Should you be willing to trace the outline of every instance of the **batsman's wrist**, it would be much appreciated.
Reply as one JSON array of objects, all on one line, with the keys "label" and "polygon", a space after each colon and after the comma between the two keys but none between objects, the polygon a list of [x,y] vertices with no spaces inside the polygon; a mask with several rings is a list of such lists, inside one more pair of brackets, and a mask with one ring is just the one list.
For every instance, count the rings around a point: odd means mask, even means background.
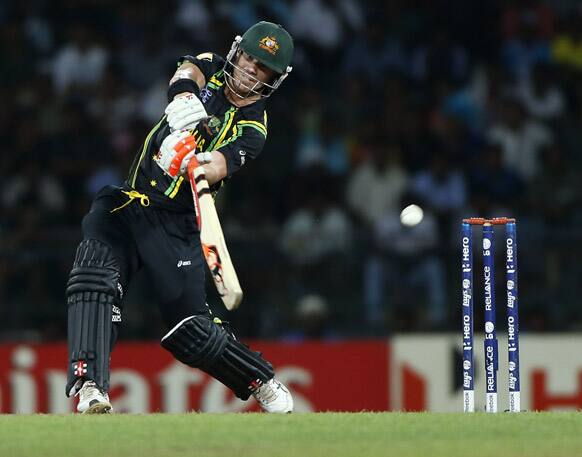
[{"label": "batsman's wrist", "polygon": [[187,78],[180,78],[169,85],[167,94],[168,96],[168,102],[172,102],[177,95],[182,95],[185,93],[193,93],[199,98],[200,90],[196,82],[191,79]]}]

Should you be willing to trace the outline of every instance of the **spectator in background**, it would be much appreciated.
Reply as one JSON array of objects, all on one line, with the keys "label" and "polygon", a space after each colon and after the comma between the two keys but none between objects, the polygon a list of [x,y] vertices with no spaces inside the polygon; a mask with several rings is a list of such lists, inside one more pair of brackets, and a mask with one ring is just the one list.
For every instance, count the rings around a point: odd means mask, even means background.
[{"label": "spectator in background", "polygon": [[410,106],[402,113],[398,123],[399,138],[401,138],[402,151],[406,151],[403,158],[403,163],[407,171],[414,173],[425,168],[431,157],[434,152],[435,139],[428,128],[429,117],[426,111],[420,107],[410,103]]},{"label": "spectator in background", "polygon": [[[580,263],[580,224],[582,220],[582,168],[575,166],[565,152],[561,144],[555,144],[545,149],[542,154],[542,168],[532,181],[529,191],[530,216],[538,225],[541,230],[541,240],[545,248],[537,253],[539,261],[543,267],[540,272],[542,286],[536,293],[552,305],[541,307],[538,324],[542,330],[552,326],[561,325],[568,329],[572,327],[579,309],[578,288],[580,273],[577,267]],[[576,300],[568,300],[568,296],[577,296]]]},{"label": "spectator in background", "polygon": [[341,207],[335,206],[323,192],[317,192],[312,194],[310,199],[304,202],[303,206],[296,210],[283,225],[281,233],[281,248],[293,265],[299,266],[318,265],[330,257],[345,254],[350,246],[351,230],[350,222],[346,214]]},{"label": "spectator in background", "polygon": [[107,143],[107,136],[103,133],[102,124],[94,121],[88,112],[88,105],[78,102],[70,102],[60,108],[60,121],[57,127],[50,137],[50,148],[51,156],[55,161],[59,173],[67,187],[67,193],[73,194],[79,188],[83,187],[83,181],[87,172],[91,167],[93,160],[99,155],[111,153]]},{"label": "spectator in background", "polygon": [[366,319],[369,326],[382,329],[385,325],[400,330],[416,330],[427,327],[435,329],[445,325],[447,314],[446,308],[445,273],[443,262],[436,254],[440,242],[437,221],[429,207],[420,204],[425,209],[423,218],[419,224],[411,227],[404,226],[400,220],[400,210],[414,202],[421,203],[418,199],[405,194],[397,210],[390,210],[383,213],[374,226],[373,239],[373,247],[365,264],[363,293]]},{"label": "spectator in background", "polygon": [[8,220],[15,219],[24,206],[30,207],[32,212],[35,209],[39,216],[51,216],[55,218],[63,214],[66,208],[66,192],[54,168],[54,157],[48,152],[44,143],[37,113],[24,111],[20,116],[14,113],[17,122],[12,133],[12,142],[8,151],[19,151],[14,155],[9,153],[4,163],[10,167],[4,171],[0,184],[0,203],[3,217]]},{"label": "spectator in background", "polygon": [[349,78],[363,78],[367,83],[371,83],[375,87],[380,87],[386,74],[390,72],[404,73],[407,69],[406,57],[402,45],[398,39],[387,34],[380,22],[372,20],[366,28],[352,40],[350,40],[344,55],[341,66],[343,74]]},{"label": "spectator in background", "polygon": [[97,42],[92,29],[81,23],[76,23],[70,27],[70,39],[57,52],[52,63],[53,82],[58,93],[63,95],[76,88],[86,91],[92,88],[101,81],[109,56],[107,50]]},{"label": "spectator in background", "polygon": [[[312,86],[308,86],[300,88],[296,96],[298,104],[295,107],[294,120],[300,136],[304,136],[315,135],[319,127],[320,123],[325,111],[324,106],[323,93]],[[301,139],[298,139],[299,143],[301,143]]]},{"label": "spectator in background", "polygon": [[556,84],[553,75],[553,69],[550,65],[540,63],[533,66],[529,79],[522,80],[516,90],[517,96],[522,103],[528,115],[537,120],[550,122],[555,121],[563,115],[565,107],[564,95],[560,87]]},{"label": "spectator in background", "polygon": [[172,69],[175,51],[171,50],[168,46],[163,46],[164,42],[158,34],[146,34],[143,40],[139,41],[131,41],[127,43],[123,43],[118,55],[118,68],[116,72],[130,88],[141,91],[145,90],[155,81],[171,67]]},{"label": "spectator in background", "polygon": [[315,290],[323,290],[329,295],[337,291],[337,281],[348,280],[348,269],[347,256],[350,251],[352,236],[352,229],[350,221],[344,209],[334,204],[331,198],[323,191],[313,190],[309,196],[297,210],[292,213],[282,226],[280,234],[280,246],[288,264],[288,292],[291,297],[296,297]]},{"label": "spectator in background", "polygon": [[88,112],[94,119],[105,119],[104,126],[108,133],[113,133],[127,125],[135,115],[137,107],[137,102],[136,98],[124,81],[118,74],[117,70],[112,67],[108,67],[105,71],[101,82],[94,92],[92,97],[88,104]]},{"label": "spectator in background", "polygon": [[321,68],[331,68],[331,65],[337,64],[338,52],[343,44],[348,31],[353,32],[362,30],[364,26],[364,17],[361,5],[353,0],[298,0],[292,4],[289,17],[290,31],[299,43],[303,43],[309,47],[313,58],[311,63]]},{"label": "spectator in background", "polygon": [[0,64],[0,82],[3,87],[22,84],[27,78],[22,75],[34,74],[37,62],[31,62],[30,56],[34,54],[33,50],[26,39],[21,22],[15,22],[5,23],[0,27]]},{"label": "spectator in background", "polygon": [[449,32],[445,28],[440,28],[431,36],[429,40],[415,49],[412,54],[412,74],[415,79],[421,81],[445,81],[453,83],[460,83],[464,81],[468,75],[469,67],[469,59],[466,50],[461,46],[452,42]]},{"label": "spectator in background", "polygon": [[505,39],[516,39],[519,35],[521,26],[524,21],[533,24],[533,29],[532,34],[539,39],[550,39],[554,31],[554,15],[552,10],[549,6],[538,0],[516,0],[518,1],[507,2],[508,6],[504,10],[502,17],[502,31]]},{"label": "spectator in background", "polygon": [[446,154],[450,163],[454,163],[456,167],[464,167],[473,160],[475,154],[482,142],[482,132],[471,129],[469,124],[470,119],[462,114],[464,111],[459,111],[452,107],[445,105],[434,110],[430,120],[430,131],[432,135],[433,141],[431,145],[431,153],[422,167],[430,167],[432,154]]},{"label": "spectator in background", "polygon": [[320,165],[328,172],[333,175],[340,176],[344,176],[348,173],[349,163],[348,151],[345,133],[337,117],[333,113],[329,113],[320,117],[319,128],[305,129],[300,138],[297,155],[297,163],[300,168],[305,168]]},{"label": "spectator in background", "polygon": [[41,161],[25,161],[23,168],[21,173],[10,176],[7,180],[2,183],[0,197],[1,202],[4,215],[11,214],[15,215],[25,206],[30,206],[35,208],[39,212],[44,215],[58,215],[64,211],[66,206],[66,198],[64,189],[55,175],[51,173],[48,160],[41,166]]},{"label": "spectator in background", "polygon": [[525,187],[522,179],[516,171],[506,165],[503,158],[503,151],[501,145],[494,143],[490,143],[485,146],[473,165],[468,178],[471,201],[476,210],[476,214],[503,214],[511,208],[520,208],[524,195]]},{"label": "spectator in background", "polygon": [[580,135],[582,127],[582,79],[577,76],[569,87],[568,100],[568,109],[565,113],[565,116],[557,122],[555,126],[556,136],[562,144],[563,149],[567,152],[568,159],[570,166],[582,170],[582,135]]},{"label": "spectator in background", "polygon": [[454,164],[450,162],[445,154],[441,153],[437,153],[432,157],[430,168],[419,172],[411,178],[409,189],[411,193],[418,197],[439,216],[444,217],[450,217],[455,215],[466,203],[466,190],[464,177]]},{"label": "spectator in background", "polygon": [[[334,113],[344,127],[344,134],[352,136],[357,135],[357,126],[372,113],[377,112],[383,108],[382,99],[371,99],[368,95],[365,81],[360,78],[346,77],[341,79],[340,84],[344,92],[341,98],[337,97],[332,101],[331,105],[334,110]],[[347,105],[351,109],[344,109]]]},{"label": "spectator in background", "polygon": [[286,334],[282,340],[293,342],[302,342],[312,340],[332,340],[336,337],[330,326],[330,316],[329,305],[323,296],[315,294],[309,294],[300,298],[297,303],[294,313],[294,320],[295,328]]},{"label": "spectator in background", "polygon": [[137,114],[139,118],[149,124],[159,121],[159,115],[165,108],[167,101],[167,82],[162,78],[158,78],[152,82],[152,83],[143,93],[139,104]]},{"label": "spectator in background", "polygon": [[[18,95],[16,98],[17,105],[11,112],[11,120],[15,122],[15,115],[14,111],[20,111],[16,124],[22,126],[25,130],[22,135],[30,141],[31,135],[27,134],[26,129],[33,119],[38,130],[35,137],[40,144],[44,147],[48,137],[57,130],[61,122],[61,118],[62,108],[59,104],[59,99],[53,88],[52,81],[50,75],[45,75],[39,73],[36,78],[20,83],[14,93]],[[19,117],[27,120],[24,122]]]},{"label": "spectator in background", "polygon": [[101,156],[97,159],[93,168],[87,177],[86,184],[86,191],[88,195],[94,198],[101,189],[107,185],[121,186],[124,179],[120,171],[122,168],[119,162],[119,155],[110,154]]},{"label": "spectator in background", "polygon": [[520,15],[515,36],[511,37],[506,41],[501,50],[503,62],[510,73],[516,81],[528,78],[532,66],[538,63],[546,63],[550,61],[551,52],[548,38],[538,33],[539,23],[539,17],[534,14],[525,13]]},{"label": "spectator in background", "polygon": [[565,19],[562,31],[558,33],[551,43],[552,61],[560,65],[564,68],[578,72],[582,71],[582,11],[579,10],[571,17]]},{"label": "spectator in background", "polygon": [[[363,122],[369,125],[369,129],[374,128],[379,128],[388,137],[395,139],[401,139],[405,137],[406,124],[405,120],[413,109],[411,99],[411,87],[412,85],[408,79],[402,75],[394,72],[384,74],[383,89],[383,97],[377,99],[384,104],[377,107],[372,107],[366,117],[362,118]],[[370,113],[383,112],[382,126],[375,127],[375,123],[369,123]]]},{"label": "spectator in background", "polygon": [[554,225],[572,224],[574,220],[582,221],[582,177],[579,169],[572,167],[561,145],[555,144],[543,150],[542,157],[542,167],[531,182],[530,191],[531,204],[540,214],[545,224]]},{"label": "spectator in background", "polygon": [[[50,20],[42,9],[38,8],[39,4],[35,2],[19,2],[18,6],[22,9],[23,29],[28,41],[35,50],[38,55],[46,55],[53,50],[55,38],[54,32],[51,28]],[[44,7],[49,8],[45,3]]]},{"label": "spectator in background", "polygon": [[528,182],[540,171],[540,154],[542,149],[553,143],[553,136],[551,131],[544,125],[528,117],[522,104],[514,98],[507,98],[504,103],[502,115],[500,122],[492,127],[488,133],[488,140],[501,146],[503,153],[503,159],[505,164],[519,173],[520,177]]},{"label": "spectator in background", "polygon": [[401,164],[402,156],[402,151],[399,144],[390,141],[377,132],[374,137],[364,138],[367,147],[368,157],[353,172],[347,184],[347,201],[350,209],[359,221],[363,221],[367,227],[373,227],[382,215],[397,211],[401,197],[408,183],[408,174]]},{"label": "spectator in background", "polygon": [[[212,47],[210,43],[211,39],[214,17],[211,10],[211,2],[206,0],[178,0],[176,3],[176,9],[174,15],[175,22],[181,33],[187,36],[191,39],[204,44],[201,48]],[[248,25],[244,25],[241,29],[247,30]]]},{"label": "spectator in background", "polygon": [[[272,0],[266,2],[231,0],[223,0],[216,9],[220,16],[226,16],[236,30],[245,30],[254,24],[265,18],[275,18],[281,23],[290,17],[290,3],[285,0]],[[207,5],[214,6],[213,2],[206,0]]]},{"label": "spectator in background", "polygon": [[478,127],[481,131],[498,121],[502,111],[502,101],[513,88],[508,74],[503,67],[494,63],[480,64],[475,68],[474,73],[470,82],[466,89],[468,98],[474,103],[477,114],[477,123]]}]

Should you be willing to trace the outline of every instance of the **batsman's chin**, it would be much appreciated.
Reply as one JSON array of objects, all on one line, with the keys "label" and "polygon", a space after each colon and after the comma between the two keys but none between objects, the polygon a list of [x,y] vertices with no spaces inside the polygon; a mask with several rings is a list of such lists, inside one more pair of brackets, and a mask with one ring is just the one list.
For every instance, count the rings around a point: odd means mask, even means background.
[{"label": "batsman's chin", "polygon": [[251,95],[251,91],[247,88],[243,86],[236,87],[234,91],[237,96],[243,99],[244,99],[250,96]]},{"label": "batsman's chin", "polygon": [[251,95],[257,92],[262,85],[258,81],[245,78],[239,78],[234,80],[234,82],[232,86],[234,91],[241,97],[246,97]]}]

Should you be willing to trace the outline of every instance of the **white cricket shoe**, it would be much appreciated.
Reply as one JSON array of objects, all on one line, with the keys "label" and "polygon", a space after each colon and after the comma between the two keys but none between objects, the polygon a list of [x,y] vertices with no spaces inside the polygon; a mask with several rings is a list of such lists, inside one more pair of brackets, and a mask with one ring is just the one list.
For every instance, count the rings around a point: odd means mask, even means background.
[{"label": "white cricket shoe", "polygon": [[267,382],[259,386],[252,394],[263,410],[269,413],[291,413],[293,410],[293,399],[291,394],[285,385],[273,378]]},{"label": "white cricket shoe", "polygon": [[112,406],[109,400],[109,396],[106,392],[102,392],[98,387],[95,382],[89,380],[84,382],[78,394],[79,396],[79,402],[77,406],[77,411],[83,414],[105,414],[111,412]]}]

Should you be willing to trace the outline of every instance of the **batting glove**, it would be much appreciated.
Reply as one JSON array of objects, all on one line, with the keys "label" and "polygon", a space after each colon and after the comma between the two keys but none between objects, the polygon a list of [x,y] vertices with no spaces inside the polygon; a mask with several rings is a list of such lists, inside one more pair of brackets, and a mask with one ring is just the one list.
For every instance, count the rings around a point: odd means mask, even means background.
[{"label": "batting glove", "polygon": [[163,141],[155,160],[158,165],[164,172],[172,177],[185,173],[189,162],[196,154],[196,143],[194,137],[187,131],[176,131],[167,136]]},{"label": "batting glove", "polygon": [[195,94],[190,93],[188,94],[177,98],[168,104],[165,110],[165,114],[167,115],[167,121],[172,131],[183,130],[191,130],[195,129],[201,119],[202,120],[209,117],[201,101]]}]

